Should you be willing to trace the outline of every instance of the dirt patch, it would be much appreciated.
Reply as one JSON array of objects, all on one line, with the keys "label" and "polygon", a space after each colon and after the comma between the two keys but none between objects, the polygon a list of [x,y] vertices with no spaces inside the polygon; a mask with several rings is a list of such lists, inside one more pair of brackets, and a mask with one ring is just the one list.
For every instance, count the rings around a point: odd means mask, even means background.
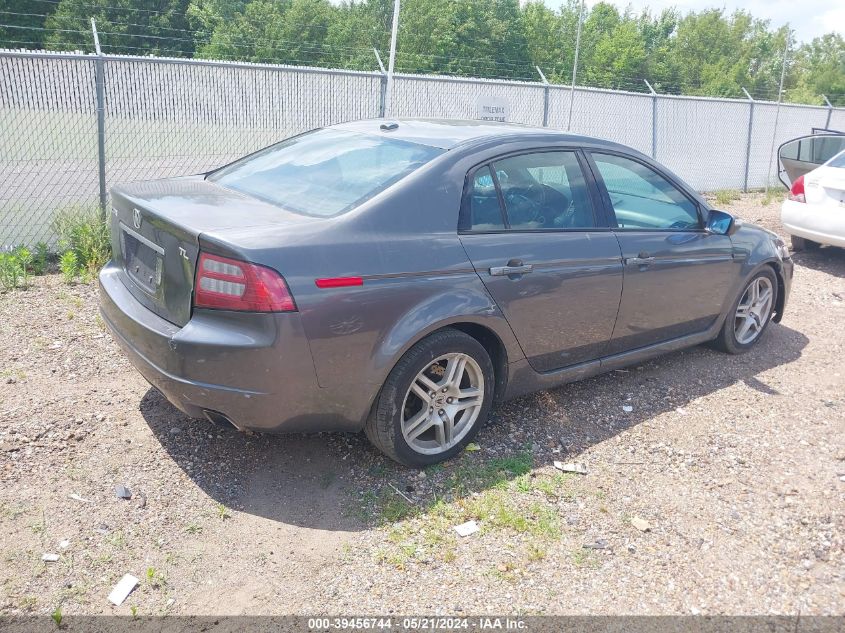
[{"label": "dirt patch", "polygon": [[[748,355],[732,357],[701,347],[502,405],[477,440],[479,449],[421,475],[386,460],[357,435],[328,434],[279,437],[244,435],[185,418],[145,383],[120,354],[98,319],[94,285],[64,285],[58,276],[39,277],[32,288],[0,295],[0,477],[0,611],[7,613],[130,613],[148,614],[421,613],[843,613],[845,607],[843,506],[845,465],[845,250],[827,248],[796,256],[796,275],[787,314]],[[760,196],[745,196],[727,209],[777,231],[779,204],[762,205]],[[125,572],[137,576],[141,583],[121,607],[111,607],[105,597]],[[584,462],[587,475],[566,474],[554,468],[554,460]],[[482,530],[463,539],[451,527],[475,519]],[[116,498],[115,485],[129,487],[132,499]],[[58,562],[41,562],[43,553],[59,554]]]}]

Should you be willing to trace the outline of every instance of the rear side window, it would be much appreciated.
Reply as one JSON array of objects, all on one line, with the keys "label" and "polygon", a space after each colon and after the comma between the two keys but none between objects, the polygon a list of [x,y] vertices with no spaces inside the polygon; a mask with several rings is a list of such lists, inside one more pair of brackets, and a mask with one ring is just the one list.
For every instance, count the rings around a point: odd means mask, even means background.
[{"label": "rear side window", "polygon": [[442,149],[410,142],[332,129],[322,129],[286,140],[245,158],[210,175],[209,180],[298,213],[321,217],[334,216],[351,210],[411,173],[442,153]]},{"label": "rear side window", "polygon": [[[491,165],[479,168],[473,175],[467,200],[468,217],[466,223],[471,230],[482,231],[510,229],[517,230],[578,229],[595,227],[596,223],[584,175],[575,151],[554,151],[523,154],[494,161]],[[504,202],[504,214],[499,199]]]},{"label": "rear side window", "polygon": [[697,206],[669,181],[650,168],[634,160],[614,155],[593,153],[593,158],[609,195],[618,226],[623,229],[694,229],[701,227]]},{"label": "rear side window", "polygon": [[500,230],[505,228],[502,211],[499,201],[498,195],[489,166],[484,166],[476,171],[472,181],[468,203],[471,226],[475,230],[483,231]]}]

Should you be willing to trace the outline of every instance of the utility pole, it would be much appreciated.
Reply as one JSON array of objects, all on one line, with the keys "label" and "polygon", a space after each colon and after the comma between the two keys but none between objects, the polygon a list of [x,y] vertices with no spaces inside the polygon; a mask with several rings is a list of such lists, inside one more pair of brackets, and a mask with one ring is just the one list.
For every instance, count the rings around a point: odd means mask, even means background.
[{"label": "utility pole", "polygon": [[394,7],[388,69],[385,100],[384,116],[387,117],[392,113],[392,102],[393,84],[396,52],[400,7],[400,0],[394,0]]},{"label": "utility pole", "polygon": [[766,191],[768,192],[771,182],[772,163],[774,159],[774,151],[775,147],[780,107],[783,95],[783,88],[787,59],[791,36],[789,25],[787,23],[787,30],[786,41],[783,54],[782,69],[779,86],[778,96],[773,130],[769,164],[767,175],[767,180]]},{"label": "utility pole", "polygon": [[579,10],[576,37],[576,43],[573,67],[571,84],[569,108],[568,116],[567,131],[571,131],[571,125],[574,100],[574,91],[576,80],[578,62],[580,46],[580,41],[582,26],[582,21],[584,6],[584,0],[581,0]]}]

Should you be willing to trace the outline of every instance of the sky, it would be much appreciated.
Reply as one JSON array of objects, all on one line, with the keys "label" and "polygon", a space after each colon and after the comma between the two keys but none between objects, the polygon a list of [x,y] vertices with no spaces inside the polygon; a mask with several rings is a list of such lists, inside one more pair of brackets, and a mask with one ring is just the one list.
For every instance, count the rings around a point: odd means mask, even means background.
[{"label": "sky", "polygon": [[[756,17],[770,20],[772,27],[777,28],[788,22],[793,30],[798,41],[806,42],[827,32],[835,31],[845,36],[845,0],[747,0],[743,1],[731,0],[641,0],[607,0],[623,11],[629,4],[636,13],[647,7],[657,14],[664,8],[676,6],[682,13],[710,8],[725,8],[729,14],[737,9],[744,9]],[[556,8],[560,5],[560,0],[544,0],[549,7]],[[586,0],[588,6],[593,6],[599,0]]]}]

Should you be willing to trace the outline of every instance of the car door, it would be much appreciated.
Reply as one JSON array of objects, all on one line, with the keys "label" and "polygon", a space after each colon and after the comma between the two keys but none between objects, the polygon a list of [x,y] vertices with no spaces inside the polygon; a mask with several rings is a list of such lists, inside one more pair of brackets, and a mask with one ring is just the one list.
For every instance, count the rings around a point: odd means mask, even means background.
[{"label": "car door", "polygon": [[719,316],[735,275],[732,242],[728,236],[713,234],[705,230],[702,213],[697,202],[670,178],[639,159],[617,153],[591,151],[589,155],[602,196],[616,225],[614,231],[621,248],[624,266],[624,288],[616,327],[608,350],[611,354],[642,347],[706,330]]},{"label": "car door", "polygon": [[578,149],[528,152],[501,157],[476,168],[468,174],[459,228],[460,238],[475,269],[508,321],[532,368],[541,373],[598,358],[604,353],[611,337],[622,292],[622,266],[620,248],[613,234],[597,220],[602,210],[582,153]]}]

